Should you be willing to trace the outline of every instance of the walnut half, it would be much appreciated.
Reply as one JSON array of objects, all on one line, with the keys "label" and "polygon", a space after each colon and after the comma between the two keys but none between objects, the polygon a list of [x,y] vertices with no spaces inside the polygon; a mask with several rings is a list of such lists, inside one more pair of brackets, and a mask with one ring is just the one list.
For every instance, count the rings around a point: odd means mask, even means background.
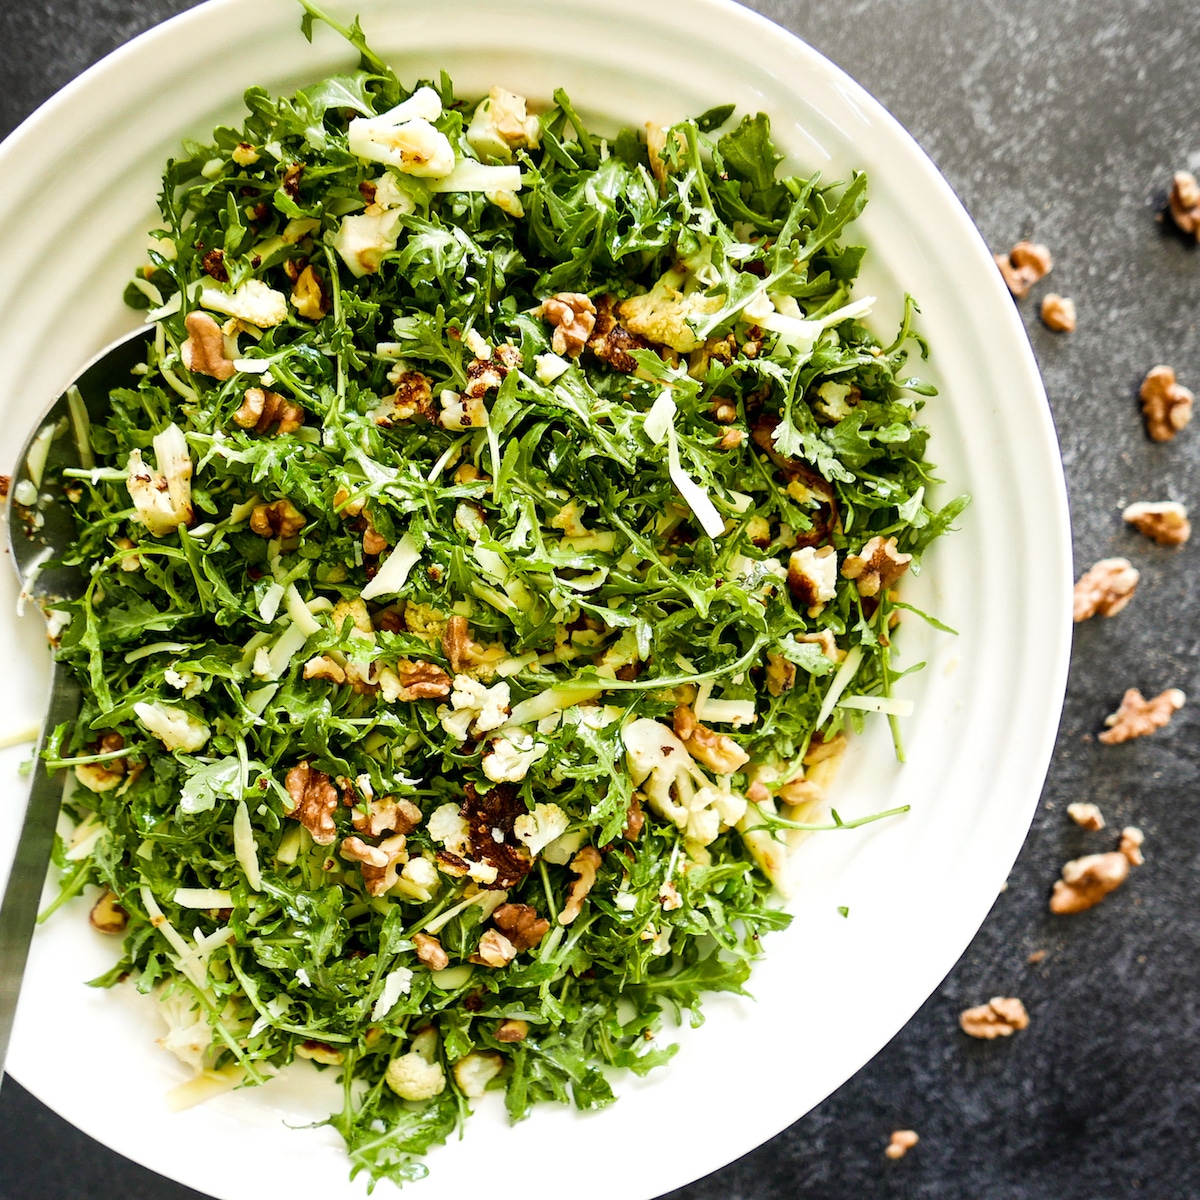
[{"label": "walnut half", "polygon": [[1131,688],[1126,691],[1117,712],[1106,718],[1107,729],[1099,735],[1099,741],[1107,745],[1119,744],[1134,738],[1150,735],[1167,725],[1176,711],[1183,707],[1187,698],[1181,690],[1174,688],[1168,689],[1148,701],[1137,688]]},{"label": "walnut half", "polygon": [[541,314],[553,327],[551,347],[555,354],[579,357],[595,327],[595,306],[589,297],[580,293],[559,293],[545,301],[541,307]]},{"label": "walnut half", "polygon": [[1175,225],[1184,233],[1193,235],[1200,241],[1200,183],[1191,172],[1181,171],[1174,174],[1168,200],[1168,210]]},{"label": "walnut half", "polygon": [[303,425],[305,414],[301,406],[275,392],[256,387],[246,389],[241,406],[233,414],[233,421],[242,428],[264,435],[275,425],[277,434],[293,433]]},{"label": "walnut half", "polygon": [[1049,906],[1051,912],[1060,915],[1069,915],[1084,911],[1096,905],[1126,880],[1130,864],[1128,858],[1120,851],[1086,856],[1067,862],[1062,869],[1062,878],[1055,882]]},{"label": "walnut half", "polygon": [[303,762],[290,769],[285,779],[285,787],[294,804],[292,811],[286,815],[296,820],[307,829],[317,844],[330,845],[336,840],[337,832],[332,816],[338,805],[338,793],[329,776],[317,770],[308,762]]},{"label": "walnut half", "polygon": [[1193,393],[1177,383],[1175,370],[1165,365],[1158,365],[1150,370],[1143,381],[1139,393],[1148,434],[1154,440],[1160,442],[1170,440],[1188,424],[1191,418],[1194,401]]},{"label": "walnut half", "polygon": [[862,548],[858,554],[847,554],[842,564],[841,576],[855,581],[860,596],[871,597],[887,591],[909,567],[913,555],[898,552],[896,537],[884,538],[878,535],[871,538]]},{"label": "walnut half", "polygon": [[1032,286],[1051,271],[1053,264],[1052,256],[1046,246],[1023,240],[1014,245],[1007,255],[995,254],[994,259],[1012,295],[1017,299],[1025,298]]},{"label": "walnut half", "polygon": [[965,1034],[979,1039],[992,1040],[998,1037],[1009,1037],[1016,1031],[1025,1029],[1029,1023],[1029,1018],[1024,1006],[1018,998],[994,997],[986,1004],[965,1010],[960,1015],[960,1026]]},{"label": "walnut half", "polygon": [[1122,513],[1123,519],[1145,536],[1162,545],[1178,546],[1186,543],[1190,536],[1190,525],[1184,505],[1171,501],[1159,502],[1139,502],[1127,506]]},{"label": "walnut half", "polygon": [[1116,615],[1128,604],[1137,587],[1140,576],[1138,571],[1127,559],[1119,557],[1099,560],[1075,584],[1073,596],[1073,618],[1075,622],[1086,620],[1098,614],[1108,618]]}]

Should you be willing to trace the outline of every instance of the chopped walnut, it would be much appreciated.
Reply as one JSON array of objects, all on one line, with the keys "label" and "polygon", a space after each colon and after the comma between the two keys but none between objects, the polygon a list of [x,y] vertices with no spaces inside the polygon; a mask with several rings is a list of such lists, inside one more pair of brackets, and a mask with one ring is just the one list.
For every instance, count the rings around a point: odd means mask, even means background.
[{"label": "chopped walnut", "polygon": [[1067,813],[1071,820],[1080,826],[1091,831],[1098,831],[1105,828],[1105,822],[1102,812],[1095,803],[1077,803],[1068,804]]},{"label": "chopped walnut", "polygon": [[577,877],[572,883],[566,903],[558,916],[558,923],[563,926],[571,924],[580,914],[583,902],[595,883],[597,872],[601,862],[600,853],[590,845],[582,848],[571,860],[570,867]]},{"label": "chopped walnut", "polygon": [[1042,301],[1040,314],[1043,322],[1050,330],[1057,332],[1071,332],[1075,330],[1077,322],[1076,308],[1072,299],[1055,294],[1047,294]]},{"label": "chopped walnut", "polygon": [[318,321],[330,311],[330,302],[320,276],[310,264],[303,269],[296,280],[291,295],[292,302],[300,316],[310,320]]},{"label": "chopped walnut", "polygon": [[768,653],[767,658],[766,677],[767,689],[770,695],[777,696],[792,689],[795,683],[797,667],[782,655],[774,653]]},{"label": "chopped walnut", "polygon": [[365,517],[366,527],[363,533],[362,548],[365,556],[376,557],[383,553],[388,548],[388,542],[375,528],[370,514]]},{"label": "chopped walnut", "polygon": [[918,1144],[919,1136],[914,1130],[897,1130],[892,1133],[889,1143],[884,1151],[885,1156],[893,1161],[904,1157],[907,1152]]},{"label": "chopped walnut", "polygon": [[397,883],[400,871],[407,864],[406,838],[405,834],[397,834],[380,842],[378,846],[371,848],[383,855],[384,864],[380,866],[378,856],[373,856],[372,861],[362,861],[360,869],[368,895],[381,896],[389,892]]},{"label": "chopped walnut", "polygon": [[1175,371],[1170,366],[1158,365],[1151,369],[1144,379],[1139,392],[1148,434],[1154,440],[1160,442],[1170,440],[1188,424],[1191,418],[1194,399],[1192,392],[1177,383]]},{"label": "chopped walnut", "polygon": [[1130,863],[1120,851],[1086,856],[1067,862],[1062,869],[1062,878],[1055,882],[1049,905],[1051,913],[1067,915],[1084,911],[1099,903],[1109,893],[1121,885],[1127,877]]},{"label": "chopped walnut", "polygon": [[339,853],[343,858],[383,870],[388,864],[388,856],[386,852],[377,847],[369,846],[356,836],[344,838]]},{"label": "chopped walnut", "polygon": [[550,926],[547,920],[539,916],[533,907],[525,904],[508,903],[497,908],[493,915],[494,923],[508,938],[518,953],[538,945]]},{"label": "chopped walnut", "polygon": [[307,522],[307,518],[288,499],[281,499],[273,502],[256,505],[252,511],[249,524],[252,531],[263,537],[285,540],[296,536]]},{"label": "chopped walnut", "polygon": [[1106,731],[1099,734],[1099,741],[1107,745],[1119,744],[1134,738],[1150,735],[1167,725],[1176,711],[1183,707],[1186,700],[1185,694],[1179,689],[1169,688],[1147,702],[1138,689],[1132,688],[1126,691],[1117,712],[1106,718]]},{"label": "chopped walnut", "polygon": [[128,926],[128,915],[118,902],[114,893],[106,889],[98,898],[89,913],[89,923],[99,932],[111,935],[123,933]]},{"label": "chopped walnut", "polygon": [[1144,842],[1144,834],[1142,830],[1133,826],[1127,826],[1122,831],[1118,850],[1127,860],[1131,866],[1140,866],[1144,864],[1144,858],[1141,848]]},{"label": "chopped walnut", "polygon": [[717,450],[727,451],[738,448],[746,441],[748,434],[741,428],[726,428],[716,445]]},{"label": "chopped walnut", "polygon": [[199,310],[194,310],[184,319],[188,337],[181,346],[181,358],[186,369],[197,374],[203,374],[222,381],[229,379],[237,372],[234,362],[226,356],[224,335],[221,327],[211,315]]},{"label": "chopped walnut", "polygon": [[996,254],[994,258],[1012,295],[1018,299],[1024,298],[1032,286],[1052,270],[1053,262],[1048,248],[1043,245],[1023,240],[1015,244],[1007,256]]},{"label": "chopped walnut", "polygon": [[[74,769],[77,780],[93,792],[102,793],[116,789],[124,782],[128,768],[127,760],[123,757],[95,762],[77,764]],[[110,753],[123,749],[125,744],[123,736],[113,730],[101,736],[94,748],[94,753]]]},{"label": "chopped walnut", "polygon": [[1098,614],[1107,617],[1115,616],[1128,604],[1137,587],[1140,576],[1138,571],[1126,558],[1111,558],[1098,561],[1075,583],[1073,597],[1073,617],[1075,622],[1086,620]]},{"label": "chopped walnut", "polygon": [[471,639],[468,622],[464,616],[454,615],[447,620],[441,635],[441,645],[455,674],[467,674],[477,664],[482,653],[481,647]]},{"label": "chopped walnut", "polygon": [[483,934],[478,944],[476,954],[470,956],[470,962],[494,968],[506,967],[515,957],[517,952],[511,941],[496,929],[490,929]]},{"label": "chopped walnut", "polygon": [[578,358],[594,329],[596,309],[590,298],[580,293],[559,293],[545,301],[541,307],[541,314],[554,328],[551,344],[554,353]]},{"label": "chopped walnut", "polygon": [[416,933],[413,938],[417,958],[432,971],[439,971],[445,969],[449,964],[449,957],[436,937],[423,933]]},{"label": "chopped walnut", "polygon": [[273,425],[277,425],[276,434],[286,434],[294,432],[304,424],[305,414],[301,406],[277,393],[257,387],[246,389],[242,404],[233,415],[234,422],[241,427],[264,435]]},{"label": "chopped walnut", "polygon": [[986,1004],[965,1010],[960,1015],[960,1026],[964,1032],[973,1037],[988,1040],[1010,1036],[1016,1031],[1025,1029],[1029,1023],[1028,1015],[1021,1001],[1016,998],[995,997]]},{"label": "chopped walnut", "polygon": [[1187,542],[1190,536],[1190,524],[1185,506],[1177,502],[1167,501],[1155,503],[1140,502],[1129,505],[1122,513],[1123,520],[1135,527],[1139,532],[1161,545],[1181,545]]},{"label": "chopped walnut", "polygon": [[423,815],[420,809],[410,801],[396,799],[390,796],[369,800],[369,813],[365,813],[356,805],[352,813],[352,824],[356,831],[372,837],[380,837],[387,832],[403,834],[411,833],[421,823]]},{"label": "chopped walnut", "polygon": [[513,1018],[503,1021],[497,1028],[494,1035],[497,1041],[504,1043],[514,1043],[522,1041],[528,1036],[529,1027],[528,1022],[522,1019]]},{"label": "chopped walnut", "polygon": [[627,840],[634,841],[639,838],[644,826],[645,818],[641,803],[635,792],[627,809],[626,820],[621,836]]},{"label": "chopped walnut", "polygon": [[860,596],[874,596],[889,589],[909,567],[913,555],[898,552],[895,537],[884,538],[878,535],[871,538],[862,548],[858,554],[847,554],[842,564],[841,576],[855,581]]},{"label": "chopped walnut", "polygon": [[303,670],[303,679],[311,679],[324,680],[339,685],[346,682],[346,673],[342,666],[326,654],[313,657],[305,663]]},{"label": "chopped walnut", "polygon": [[498,874],[488,885],[505,889],[514,887],[531,869],[532,859],[526,848],[516,838],[514,828],[517,817],[527,814],[527,809],[515,786],[502,783],[494,785],[489,792],[481,794],[473,783],[467,782],[464,786],[465,799],[459,813],[468,823],[471,856],[479,863],[494,868]]},{"label": "chopped walnut", "polygon": [[1191,172],[1181,171],[1174,174],[1168,200],[1168,208],[1173,221],[1182,232],[1193,235],[1200,241],[1200,184]]},{"label": "chopped walnut", "polygon": [[331,845],[336,839],[337,833],[333,815],[338,805],[338,793],[328,775],[313,768],[309,762],[303,762],[289,770],[285,779],[285,787],[294,804],[292,811],[286,815],[296,820],[312,835],[314,842],[320,845]]},{"label": "chopped walnut", "polygon": [[324,1042],[313,1040],[306,1040],[295,1047],[295,1053],[297,1057],[308,1059],[325,1065],[334,1066],[341,1065],[344,1061],[345,1057],[343,1052]]},{"label": "chopped walnut", "polygon": [[424,699],[443,698],[450,694],[452,683],[450,676],[440,667],[423,660],[400,659],[397,665],[397,673],[400,683],[400,690],[396,698],[402,701],[415,701]]},{"label": "chopped walnut", "polygon": [[678,705],[672,715],[674,732],[694,759],[717,774],[728,775],[738,770],[749,761],[749,755],[729,736],[715,733],[698,722],[692,709],[686,705]]}]

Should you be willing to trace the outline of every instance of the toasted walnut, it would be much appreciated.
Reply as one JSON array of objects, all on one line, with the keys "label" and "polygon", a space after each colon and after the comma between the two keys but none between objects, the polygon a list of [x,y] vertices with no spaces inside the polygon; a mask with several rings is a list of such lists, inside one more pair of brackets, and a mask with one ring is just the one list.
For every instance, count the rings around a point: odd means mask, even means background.
[{"label": "toasted walnut", "polygon": [[1105,822],[1102,812],[1095,803],[1071,803],[1067,809],[1067,813],[1071,820],[1080,826],[1091,831],[1099,831],[1105,827]]},{"label": "toasted walnut", "polygon": [[1075,583],[1073,595],[1073,617],[1075,622],[1086,620],[1098,614],[1109,618],[1123,610],[1133,596],[1140,578],[1138,570],[1125,558],[1111,558],[1098,561]]},{"label": "toasted walnut", "polygon": [[341,1065],[345,1059],[344,1052],[336,1049],[327,1043],[315,1040],[307,1040],[295,1046],[295,1053],[296,1057],[307,1059],[326,1065],[333,1066]]},{"label": "toasted walnut", "polygon": [[217,281],[225,283],[229,282],[228,270],[224,262],[224,251],[220,249],[213,249],[204,254],[201,265],[204,272]]},{"label": "toasted walnut", "polygon": [[694,759],[719,775],[728,775],[738,770],[749,761],[749,755],[729,736],[715,733],[697,721],[692,709],[686,705],[678,705],[672,714],[674,732]]},{"label": "toasted walnut", "polygon": [[1139,393],[1148,434],[1154,440],[1160,442],[1170,440],[1188,424],[1191,418],[1194,401],[1192,392],[1177,383],[1175,371],[1170,366],[1158,365],[1150,370],[1143,381]]},{"label": "toasted walnut", "polygon": [[265,503],[254,506],[249,522],[251,530],[263,537],[285,540],[296,536],[307,522],[307,518],[288,499],[281,499],[270,503]]},{"label": "toasted walnut", "polygon": [[344,838],[339,853],[343,858],[380,869],[386,868],[388,861],[388,854],[377,847],[369,846],[356,836]]},{"label": "toasted walnut", "polygon": [[1120,851],[1086,856],[1067,862],[1062,869],[1062,878],[1055,882],[1049,905],[1051,913],[1067,915],[1085,911],[1100,902],[1109,893],[1121,885],[1127,877],[1130,863]]},{"label": "toasted walnut", "polygon": [[494,924],[505,934],[518,953],[538,945],[549,928],[549,921],[540,917],[531,905],[508,903],[497,908],[493,915]]},{"label": "toasted walnut", "polygon": [[841,576],[855,581],[860,596],[874,596],[892,587],[909,566],[913,555],[898,552],[895,537],[884,538],[878,535],[871,538],[862,548],[858,554],[847,554],[842,564]]},{"label": "toasted walnut", "polygon": [[417,958],[432,971],[439,971],[445,969],[449,964],[449,957],[436,937],[423,933],[416,933],[413,938]]},{"label": "toasted walnut", "polygon": [[628,840],[634,841],[639,838],[644,826],[645,816],[638,796],[634,794],[627,809],[626,819],[621,836]]},{"label": "toasted walnut", "polygon": [[1144,842],[1144,834],[1142,830],[1133,826],[1127,826],[1122,831],[1118,850],[1127,860],[1131,866],[1140,866],[1144,864],[1144,858],[1141,848]]},{"label": "toasted walnut", "polygon": [[327,775],[317,770],[308,762],[303,762],[289,770],[285,779],[285,787],[295,806],[287,816],[298,821],[312,835],[314,842],[320,845],[330,845],[336,840],[337,832],[333,817],[338,804],[338,792]]},{"label": "toasted walnut", "polygon": [[496,929],[485,931],[478,944],[476,954],[471,955],[470,962],[494,968],[506,967],[515,957],[517,952],[511,941]]},{"label": "toasted walnut", "polygon": [[1042,301],[1040,313],[1043,323],[1051,330],[1057,332],[1071,332],[1075,330],[1077,322],[1076,308],[1072,299],[1051,293],[1045,296]]},{"label": "toasted walnut", "polygon": [[400,691],[396,699],[404,701],[415,701],[424,699],[443,698],[450,694],[452,683],[450,676],[440,667],[423,660],[400,659],[397,665],[397,672],[400,682]]},{"label": "toasted walnut", "polygon": [[1025,1029],[1029,1023],[1028,1015],[1021,1001],[1016,998],[995,997],[986,1004],[965,1010],[960,1015],[960,1026],[964,1032],[973,1037],[989,1040],[1010,1036],[1016,1031]]},{"label": "toasted walnut", "polygon": [[1191,172],[1181,171],[1174,174],[1171,188],[1168,199],[1168,208],[1173,221],[1182,232],[1193,235],[1200,241],[1200,184]]},{"label": "toasted walnut", "polygon": [[1107,717],[1105,723],[1108,728],[1099,735],[1099,741],[1107,745],[1119,744],[1134,738],[1150,735],[1167,725],[1176,711],[1184,706],[1186,699],[1185,694],[1179,689],[1169,688],[1150,700],[1146,700],[1138,689],[1127,689],[1116,712]]},{"label": "toasted walnut", "polygon": [[907,1152],[918,1144],[919,1136],[914,1130],[897,1130],[892,1133],[889,1143],[885,1148],[884,1153],[886,1157],[892,1160],[897,1160],[904,1157]]},{"label": "toasted walnut", "polygon": [[305,414],[302,407],[275,392],[256,387],[246,389],[242,404],[233,415],[234,422],[241,427],[264,435],[275,425],[277,434],[286,434],[294,432],[304,424]]},{"label": "toasted walnut", "polygon": [[193,373],[206,375],[222,381],[229,379],[237,372],[234,362],[226,356],[224,335],[220,326],[210,314],[195,309],[184,318],[188,337],[181,346],[181,356],[184,366]]},{"label": "toasted walnut", "polygon": [[503,1021],[497,1028],[494,1035],[497,1041],[504,1043],[514,1043],[522,1041],[528,1036],[529,1026],[526,1020],[513,1018]]},{"label": "toasted walnut", "polygon": [[[93,792],[102,793],[116,789],[124,782],[128,768],[128,762],[124,757],[95,762],[75,765],[74,772],[78,781]],[[124,748],[124,737],[114,731],[103,735],[96,744],[94,749],[95,753],[112,753]]]},{"label": "toasted walnut", "polygon": [[1143,534],[1159,544],[1176,546],[1186,543],[1190,536],[1190,524],[1185,506],[1177,502],[1140,502],[1129,505],[1122,513],[1123,519]]},{"label": "toasted walnut", "polygon": [[423,815],[420,809],[408,800],[397,800],[390,796],[369,800],[369,812],[364,812],[356,804],[352,813],[352,824],[356,831],[372,837],[379,837],[388,832],[403,834],[411,833],[422,821]]},{"label": "toasted walnut", "polygon": [[456,675],[468,673],[476,665],[482,649],[471,639],[467,619],[459,614],[448,619],[442,632],[441,641],[443,650],[449,660],[452,670]]},{"label": "toasted walnut", "polygon": [[393,377],[388,376],[396,385],[396,392],[382,400],[373,417],[375,424],[384,427],[390,427],[396,423],[419,418],[432,423],[436,418],[436,411],[433,404],[432,381],[420,371],[406,370]]},{"label": "toasted walnut", "polygon": [[372,857],[372,861],[362,861],[360,871],[368,894],[375,896],[385,895],[397,883],[400,871],[408,861],[406,849],[406,838],[404,834],[398,834],[380,842],[378,846],[371,848],[383,855],[384,865],[379,865],[378,855]]},{"label": "toasted walnut", "polygon": [[97,931],[112,935],[123,933],[128,926],[128,914],[117,901],[115,894],[109,890],[105,890],[96,901],[89,913],[89,922]]},{"label": "toasted walnut", "polygon": [[559,293],[545,301],[541,307],[541,314],[554,328],[551,344],[554,353],[576,357],[581,353],[594,329],[596,308],[590,298],[580,293]]},{"label": "toasted walnut", "polygon": [[576,877],[571,886],[567,901],[558,916],[558,923],[563,926],[571,924],[580,914],[583,902],[594,885],[601,860],[599,852],[590,845],[582,848],[571,860],[570,868]]},{"label": "toasted walnut", "polygon": [[383,553],[388,548],[388,541],[375,528],[370,514],[365,517],[366,527],[363,533],[362,548],[365,556],[376,557]]},{"label": "toasted walnut", "polygon": [[724,451],[733,450],[741,446],[747,439],[747,433],[739,428],[728,428],[723,433],[716,445],[716,449]]},{"label": "toasted walnut", "polygon": [[292,303],[301,317],[311,320],[318,321],[330,311],[330,302],[319,274],[311,265],[304,267],[295,281],[291,296]]},{"label": "toasted walnut", "polygon": [[313,657],[305,663],[303,670],[303,679],[311,679],[324,680],[339,685],[346,682],[346,673],[342,666],[326,654]]},{"label": "toasted walnut", "polygon": [[612,296],[602,296],[597,311],[595,326],[587,344],[590,351],[599,359],[614,369],[625,374],[633,373],[637,368],[636,361],[630,351],[651,348],[651,343],[640,335],[634,333],[619,321],[614,311],[615,302]]},{"label": "toasted walnut", "polygon": [[777,696],[792,689],[795,683],[797,667],[782,655],[768,652],[767,659],[766,676],[767,688],[770,695]]},{"label": "toasted walnut", "polygon": [[1007,256],[998,254],[994,258],[1012,295],[1018,299],[1024,298],[1032,286],[1052,270],[1053,260],[1048,248],[1043,245],[1023,240],[1015,244]]}]

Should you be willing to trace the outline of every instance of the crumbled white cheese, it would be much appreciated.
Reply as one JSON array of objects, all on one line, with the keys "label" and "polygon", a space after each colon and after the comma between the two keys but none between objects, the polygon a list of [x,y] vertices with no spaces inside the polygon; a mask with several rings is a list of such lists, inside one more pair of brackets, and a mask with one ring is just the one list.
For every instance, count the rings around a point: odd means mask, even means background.
[{"label": "crumbled white cheese", "polygon": [[437,714],[444,730],[460,741],[465,741],[469,733],[474,736],[498,728],[506,723],[510,709],[510,690],[507,682],[503,681],[488,687],[466,674],[455,675],[449,706],[440,706]]}]

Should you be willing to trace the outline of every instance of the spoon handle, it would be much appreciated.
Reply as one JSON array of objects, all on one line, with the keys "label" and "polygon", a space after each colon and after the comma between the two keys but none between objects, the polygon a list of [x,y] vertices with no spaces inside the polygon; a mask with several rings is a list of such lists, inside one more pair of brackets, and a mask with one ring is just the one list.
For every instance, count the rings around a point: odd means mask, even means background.
[{"label": "spoon handle", "polygon": [[0,1071],[6,1058],[29,949],[54,842],[57,819],[64,788],[62,771],[48,772],[43,755],[45,742],[59,725],[73,720],[80,710],[81,690],[69,670],[55,663],[52,675],[50,700],[33,763],[29,795],[23,824],[0,909]]}]

